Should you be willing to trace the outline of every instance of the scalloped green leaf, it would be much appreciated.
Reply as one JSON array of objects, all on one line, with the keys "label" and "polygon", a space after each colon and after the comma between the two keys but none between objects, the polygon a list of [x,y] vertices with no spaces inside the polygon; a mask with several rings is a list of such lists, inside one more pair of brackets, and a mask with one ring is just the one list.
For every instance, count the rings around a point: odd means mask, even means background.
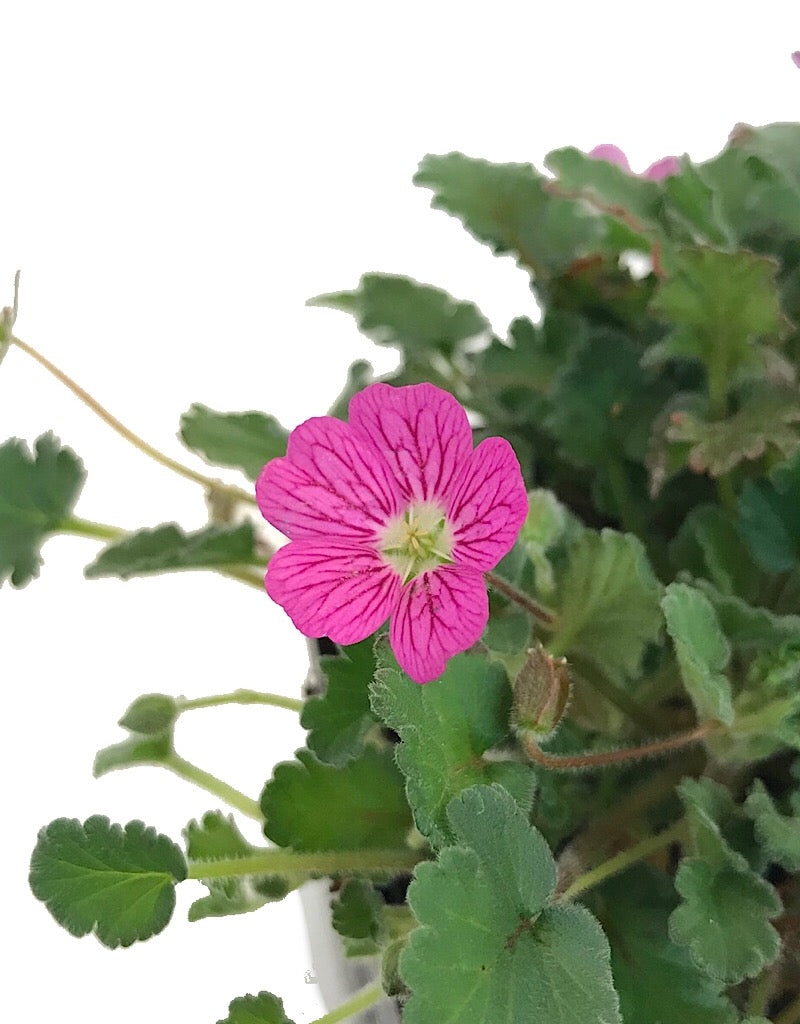
[{"label": "scalloped green leaf", "polygon": [[0,445],[0,587],[8,579],[14,588],[22,588],[38,576],[42,560],[40,552],[42,543],[68,519],[86,478],[82,463],[71,449],[64,447],[52,433],[45,433],[37,439],[32,453],[22,440],[13,438]]},{"label": "scalloped green leaf", "polygon": [[617,996],[612,982],[607,941],[596,920],[583,907],[552,905],[556,874],[550,850],[539,832],[529,825],[525,814],[501,786],[475,786],[459,794],[448,807],[448,817],[457,845],[443,850],[437,862],[419,865],[407,897],[420,925],[411,935],[400,960],[400,972],[412,994],[404,1009],[404,1024],[496,1024],[500,1021],[540,1021],[554,1024],[621,1024]]},{"label": "scalloped green leaf", "polygon": [[768,480],[749,480],[745,482],[739,500],[738,508],[740,528],[756,560],[767,569],[773,572],[782,572],[792,569],[800,558],[800,450],[791,459],[775,469]]},{"label": "scalloped green leaf", "polygon": [[298,750],[295,761],[278,763],[262,794],[261,805],[265,820],[264,831],[266,836],[280,846],[288,846],[298,851],[316,851],[403,847],[412,822],[401,775],[394,763],[392,751],[367,747],[359,757],[339,767],[322,763],[308,750]]},{"label": "scalloped green leaf", "polygon": [[668,586],[662,602],[668,632],[672,639],[684,684],[696,708],[700,720],[714,719],[730,725],[734,717],[731,683],[723,671],[730,661],[730,646],[721,628],[713,606],[706,596],[698,590],[683,583],[673,583]]},{"label": "scalloped green leaf", "polygon": [[371,363],[366,360],[357,360],[352,363],[347,372],[347,378],[344,387],[331,406],[328,415],[347,421],[350,400],[358,393],[375,381],[374,369]]},{"label": "scalloped green leaf", "polygon": [[583,209],[579,203],[559,198],[547,192],[547,179],[529,164],[496,164],[455,152],[445,155],[428,155],[422,161],[414,178],[414,184],[433,190],[431,205],[458,218],[473,236],[490,246],[495,253],[511,252],[542,281],[566,268],[577,258],[595,250],[606,232],[603,222]]},{"label": "scalloped green leaf", "polygon": [[[295,886],[286,879],[275,875],[250,875],[205,879],[200,879],[209,891],[208,895],[193,902],[189,909],[188,920],[193,922],[207,918],[235,915],[252,912],[268,903],[282,900]],[[203,814],[201,821],[191,820],[184,830],[188,859],[200,861],[252,856],[261,851],[248,842],[240,832],[232,815],[225,816],[219,810]]]},{"label": "scalloped green leaf", "polygon": [[508,736],[511,707],[511,690],[503,667],[482,657],[462,653],[450,660],[443,676],[432,685],[422,686],[412,681],[397,665],[386,644],[378,647],[379,666],[370,689],[372,706],[376,714],[402,738],[395,757],[406,779],[406,788],[417,828],[436,847],[448,844],[453,837],[446,811],[450,800],[465,788],[481,783],[500,783],[507,789],[522,808],[529,810],[532,801],[534,781],[533,772],[527,765],[484,758],[486,751],[499,744]]},{"label": "scalloped green leaf", "polygon": [[249,479],[256,480],[265,464],[274,458],[285,456],[288,437],[288,431],[273,416],[255,411],[239,413],[223,413],[215,411],[200,403],[194,403],[181,417],[179,435],[184,444],[211,465],[240,469]]},{"label": "scalloped green leaf", "polygon": [[283,1001],[271,993],[263,991],[256,995],[248,995],[234,999],[229,1005],[228,1014],[224,1019],[217,1022],[217,1024],[295,1024],[285,1015]]},{"label": "scalloped green leaf", "polygon": [[162,931],[171,918],[175,905],[175,884],[186,878],[186,863],[180,848],[167,837],[137,821],[121,826],[102,816],[92,816],[83,823],[75,819],[57,819],[41,830],[31,859],[30,884],[35,896],[44,903],[57,922],[77,938],[93,932],[102,944],[112,949],[146,939]]},{"label": "scalloped green leaf", "polygon": [[211,525],[187,534],[174,522],[133,532],[120,541],[108,545],[84,571],[86,578],[116,577],[126,580],[136,577],[171,571],[213,569],[250,563],[254,556],[254,538],[252,525],[248,523],[232,526]]},{"label": "scalloped green leaf", "polygon": [[455,299],[445,291],[403,276],[372,273],[363,275],[356,290],[322,295],[309,300],[309,305],[330,307],[350,313],[356,318],[359,329],[377,344],[398,347],[409,352],[435,350],[449,356],[462,341],[487,332],[490,325],[473,303]]},{"label": "scalloped green leaf", "polygon": [[307,744],[320,761],[330,764],[340,766],[357,756],[363,748],[365,738],[377,721],[370,708],[369,688],[376,666],[374,651],[375,640],[372,636],[359,643],[343,647],[340,654],[321,657],[321,666],[326,678],[326,689],[322,696],[307,699],[301,713],[301,725],[308,730]]},{"label": "scalloped green leaf", "polygon": [[362,879],[353,878],[347,880],[332,903],[332,923],[334,928],[342,938],[348,956],[369,956],[378,954],[389,936],[384,914],[385,903],[374,887],[368,882]]},{"label": "scalloped green leaf", "polygon": [[653,226],[659,226],[659,215],[662,203],[661,195],[663,188],[661,184],[629,172],[607,160],[594,158],[572,146],[551,151],[545,158],[545,166],[557,176],[560,188],[587,199],[613,215],[632,216],[637,220]]},{"label": "scalloped green leaf", "polygon": [[691,585],[704,593],[714,607],[723,631],[732,645],[743,649],[770,650],[800,637],[800,615],[779,615],[766,608],[752,605],[734,595],[722,593],[705,579],[691,579]]},{"label": "scalloped green leaf", "polygon": [[762,782],[756,779],[745,803],[745,809],[754,821],[757,835],[769,857],[791,872],[800,871],[800,818],[797,814],[785,815],[779,812]]},{"label": "scalloped green leaf", "polygon": [[642,543],[633,535],[605,529],[600,532],[585,530],[569,548],[567,565],[559,585],[559,623],[548,645],[551,652],[585,659],[616,681],[636,676],[646,645],[658,639],[662,625],[660,602],[663,590],[648,561]]}]

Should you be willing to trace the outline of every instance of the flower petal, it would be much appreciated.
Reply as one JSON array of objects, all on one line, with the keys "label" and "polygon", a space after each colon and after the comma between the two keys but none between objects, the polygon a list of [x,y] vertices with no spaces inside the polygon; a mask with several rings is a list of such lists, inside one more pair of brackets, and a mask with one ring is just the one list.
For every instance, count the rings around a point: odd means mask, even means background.
[{"label": "flower petal", "polygon": [[470,566],[481,571],[491,570],[511,548],[527,515],[528,507],[527,494],[518,461],[509,442],[501,438],[487,438],[475,449],[456,482],[446,513],[454,539],[452,556],[456,563]]},{"label": "flower petal", "polygon": [[363,640],[387,620],[400,595],[401,581],[392,568],[384,563],[376,552],[341,543],[294,541],[276,551],[269,563],[265,582],[268,595],[285,610],[301,634],[312,637],[327,636],[336,643],[347,645]]},{"label": "flower petal", "polygon": [[797,67],[800,67],[800,51],[794,51],[791,56],[794,63]]},{"label": "flower petal", "polygon": [[293,540],[329,538],[370,544],[378,536],[388,520],[401,509],[400,491],[385,460],[378,451],[345,423],[332,417],[319,417],[305,421],[293,431],[289,439],[286,457],[274,459],[265,466],[256,484],[256,495],[261,512],[270,523]]},{"label": "flower petal", "polygon": [[420,575],[403,588],[398,604],[392,615],[390,631],[390,643],[401,668],[416,682],[425,683],[437,678],[444,672],[448,658],[469,648],[481,635],[488,620],[488,601],[485,584],[480,572],[466,567],[444,566]]},{"label": "flower petal", "polygon": [[642,177],[655,181],[660,181],[672,175],[679,173],[680,169],[680,162],[678,157],[674,156],[666,156],[657,161],[652,164],[643,172]]},{"label": "flower petal", "polygon": [[631,173],[631,169],[627,158],[624,152],[618,146],[611,144],[602,144],[593,148],[587,155],[592,158],[604,160],[613,164],[621,168],[626,172]]},{"label": "flower petal", "polygon": [[374,383],[352,398],[349,408],[349,424],[374,443],[389,463],[406,500],[427,500],[446,498],[455,476],[472,450],[472,434],[465,411],[453,396],[429,383],[394,388],[382,383]]}]

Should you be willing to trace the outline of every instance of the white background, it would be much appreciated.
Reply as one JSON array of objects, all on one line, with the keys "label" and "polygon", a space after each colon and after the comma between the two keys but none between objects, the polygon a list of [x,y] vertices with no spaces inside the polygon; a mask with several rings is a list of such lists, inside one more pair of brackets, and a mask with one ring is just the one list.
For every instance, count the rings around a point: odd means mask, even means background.
[{"label": "white background", "polygon": [[[392,354],[374,349],[342,314],[303,306],[308,296],[354,286],[366,269],[406,273],[476,301],[501,333],[513,315],[535,312],[524,274],[469,239],[454,220],[428,209],[429,194],[410,185],[416,163],[428,150],[538,163],[552,147],[617,142],[638,170],[668,152],[704,159],[719,150],[734,123],[797,119],[800,114],[800,73],[788,56],[800,43],[796,2],[724,3],[408,3],[45,3],[0,1],[0,306],[10,300],[14,270],[23,269],[18,335],[58,363],[129,426],[174,456],[188,460],[175,436],[179,415],[195,400],[222,410],[264,409],[292,425],[329,407],[352,359],[366,356],[385,371]],[[315,989],[302,981],[310,964],[296,898],[246,917],[186,924],[186,907],[200,892],[196,882],[179,887],[176,919],[161,937],[115,953],[61,931],[26,889],[27,862],[39,826],[55,817],[105,813],[122,822],[138,817],[177,838],[185,822],[219,802],[154,768],[90,778],[94,750],[122,737],[114,722],[134,696],[154,690],[197,696],[249,685],[297,696],[304,673],[304,646],[279,610],[256,591],[205,573],[131,582],[83,582],[81,571],[97,549],[89,540],[59,538],[47,543],[42,578],[23,591],[0,592],[4,823],[2,834],[4,964],[0,1016],[8,1020],[206,1023],[223,1018],[230,998],[266,987],[284,997],[288,1014],[301,1024],[320,1013]],[[50,428],[82,456],[89,474],[77,511],[83,517],[131,528],[174,519],[191,529],[205,522],[201,489],[153,464],[123,442],[21,352],[12,350],[0,370],[0,435],[32,439]],[[275,761],[289,757],[302,740],[292,714],[263,707],[194,713],[179,729],[180,751],[256,798]]]}]

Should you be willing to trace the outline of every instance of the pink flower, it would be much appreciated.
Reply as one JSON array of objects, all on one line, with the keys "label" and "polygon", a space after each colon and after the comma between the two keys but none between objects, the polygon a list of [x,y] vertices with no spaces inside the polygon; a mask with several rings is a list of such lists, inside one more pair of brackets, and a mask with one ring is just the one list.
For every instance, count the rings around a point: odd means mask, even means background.
[{"label": "pink flower", "polygon": [[[665,156],[651,165],[639,176],[655,181],[659,181],[678,172],[680,168],[679,159],[674,156]],[[628,173],[632,173],[628,160],[624,152],[613,144],[601,144],[590,151],[588,155],[592,158],[605,160],[620,167]]]},{"label": "pink flower", "polygon": [[800,67],[800,51],[796,51],[792,53],[792,59],[796,66]]},{"label": "pink flower", "polygon": [[527,513],[527,496],[519,465],[510,444],[502,438],[487,438],[474,449],[467,415],[454,397],[428,383],[397,388],[377,382],[351,399],[348,424],[331,417],[310,418],[291,432],[286,455],[266,464],[256,484],[257,501],[264,517],[291,540],[270,559],[265,583],[269,596],[284,608],[301,633],[313,637],[327,636],[343,646],[365,639],[391,616],[390,642],[400,665],[414,681],[425,683],[442,675],[448,658],[472,645],[481,636],[489,615],[484,576],[511,549]]}]

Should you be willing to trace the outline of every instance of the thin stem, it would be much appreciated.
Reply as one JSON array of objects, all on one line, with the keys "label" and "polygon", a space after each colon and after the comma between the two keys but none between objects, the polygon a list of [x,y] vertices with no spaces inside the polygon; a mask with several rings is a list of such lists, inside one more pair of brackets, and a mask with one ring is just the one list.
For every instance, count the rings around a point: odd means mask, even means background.
[{"label": "thin stem", "polygon": [[348,1000],[333,1010],[316,1019],[310,1024],[337,1024],[379,1002],[383,998],[387,998],[380,982],[371,982],[358,991]]},{"label": "thin stem", "polygon": [[774,1019],[774,1024],[800,1024],[800,994]]},{"label": "thin stem", "polygon": [[555,613],[492,572],[485,572],[484,577],[491,586],[510,600],[517,604],[549,628],[553,628],[556,621]]},{"label": "thin stem", "polygon": [[282,708],[299,713],[302,709],[304,701],[270,693],[256,691],[245,689],[237,689],[231,693],[197,698],[188,700],[181,698],[178,702],[180,712],[229,704],[238,704],[242,705],[255,704],[267,705]]},{"label": "thin stem", "polygon": [[256,504],[255,496],[236,486],[228,485],[197,472],[173,459],[146,442],[123,424],[73,380],[35,349],[17,337],[13,335],[8,341],[25,352],[63,384],[109,426],[139,450],[163,466],[209,490],[222,493],[228,497],[251,504]]},{"label": "thin stem", "polygon": [[751,1017],[765,1016],[769,1004],[771,992],[774,980],[774,975],[771,968],[765,968],[751,983],[746,1012]]},{"label": "thin stem", "polygon": [[194,879],[203,879],[267,874],[276,875],[307,875],[312,873],[326,875],[353,874],[392,875],[409,872],[426,856],[419,851],[406,848],[298,852],[282,848],[268,848],[250,856],[208,860],[193,860],[189,862],[188,877]]},{"label": "thin stem", "polygon": [[164,760],[159,763],[185,780],[192,783],[216,796],[248,817],[261,822],[263,817],[258,803],[250,798],[240,791],[207,772],[192,764],[173,752]]},{"label": "thin stem", "polygon": [[682,819],[657,835],[647,837],[633,846],[619,853],[592,869],[578,876],[558,898],[562,901],[566,901],[596,886],[614,875],[621,873],[634,864],[644,859],[683,836],[686,828],[686,820]]},{"label": "thin stem", "polygon": [[124,529],[106,524],[97,523],[76,517],[71,517],[58,523],[54,529],[58,532],[71,534],[88,538],[113,541],[122,539],[128,533]]},{"label": "thin stem", "polygon": [[552,770],[565,770],[601,767],[644,757],[659,756],[700,741],[719,726],[715,721],[697,727],[691,731],[671,736],[634,748],[627,748],[595,753],[587,753],[575,755],[557,755],[545,753],[530,737],[523,738],[523,745],[528,755],[535,763]]}]

